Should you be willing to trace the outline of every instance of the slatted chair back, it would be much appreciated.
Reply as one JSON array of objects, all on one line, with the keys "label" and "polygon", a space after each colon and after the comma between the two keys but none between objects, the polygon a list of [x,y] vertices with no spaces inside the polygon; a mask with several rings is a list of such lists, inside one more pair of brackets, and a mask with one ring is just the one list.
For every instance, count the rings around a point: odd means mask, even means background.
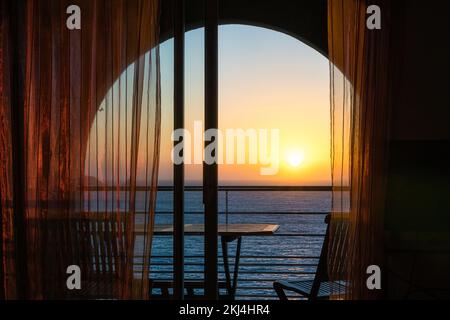
[{"label": "slatted chair back", "polygon": [[87,252],[85,266],[88,271],[87,279],[89,283],[92,294],[105,298],[117,296],[117,288],[116,284],[120,277],[121,273],[120,267],[124,265],[125,232],[123,223],[120,224],[108,218],[102,219],[89,217],[76,220],[77,234],[82,237],[78,243],[82,244],[84,252]]},{"label": "slatted chair back", "polygon": [[[325,218],[325,222],[327,226],[324,240],[318,264],[311,291],[311,299],[317,297],[322,282],[330,282],[332,286],[335,285],[339,286],[345,279],[346,261],[347,261],[346,257],[348,250],[348,243],[347,239],[348,229],[348,223],[344,221],[336,222],[331,223],[331,214],[328,214]],[[333,255],[329,255],[330,248],[332,249]]]},{"label": "slatted chair back", "polygon": [[61,250],[57,250],[63,256],[61,260],[66,265],[76,265],[80,267],[81,273],[81,290],[68,290],[68,298],[105,298],[105,299],[117,297],[117,286],[121,273],[120,266],[123,266],[125,235],[123,223],[119,224],[111,219],[105,218],[101,219],[95,212],[92,216],[84,217],[77,216],[66,219],[55,219],[47,224],[46,229],[53,234],[50,238],[58,240],[60,244],[56,244],[55,247],[65,248],[65,252]]}]

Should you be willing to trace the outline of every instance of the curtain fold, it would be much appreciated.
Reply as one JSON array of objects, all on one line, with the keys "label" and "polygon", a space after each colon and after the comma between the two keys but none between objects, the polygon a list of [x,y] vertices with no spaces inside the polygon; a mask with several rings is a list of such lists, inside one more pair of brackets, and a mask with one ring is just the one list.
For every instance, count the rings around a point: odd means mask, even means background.
[{"label": "curtain fold", "polygon": [[[1,232],[2,267],[0,271],[2,294],[7,298],[49,299],[72,298],[103,298],[144,299],[148,297],[148,271],[150,260],[159,158],[160,117],[159,24],[159,0],[60,0],[20,0],[1,3],[0,91],[1,95],[0,123],[0,181],[2,225]],[[69,264],[81,267],[81,290],[69,290],[66,282],[69,276],[66,272]],[[80,8],[81,29],[69,30],[66,23],[72,13],[65,10],[74,4]],[[18,106],[24,115],[19,118],[12,116],[14,106]],[[23,155],[23,165],[13,164],[16,154]],[[15,31],[16,20],[25,26],[23,32]],[[16,206],[19,192],[23,199],[23,209]],[[17,129],[23,139],[16,143]],[[18,57],[14,48],[24,48]],[[21,84],[17,90],[12,90],[13,83]]]},{"label": "curtain fold", "polygon": [[[328,0],[328,36],[330,67],[331,145],[332,180],[333,192],[328,261],[328,270],[332,283],[334,298],[361,299],[380,298],[383,290],[369,290],[366,281],[369,276],[366,272],[368,265],[378,265],[383,270],[383,223],[389,127],[391,61],[390,18],[392,4],[390,0]],[[381,8],[382,29],[369,30],[366,26],[367,18],[371,15],[366,12],[369,5],[376,5]],[[347,290],[341,290],[344,285]]]}]

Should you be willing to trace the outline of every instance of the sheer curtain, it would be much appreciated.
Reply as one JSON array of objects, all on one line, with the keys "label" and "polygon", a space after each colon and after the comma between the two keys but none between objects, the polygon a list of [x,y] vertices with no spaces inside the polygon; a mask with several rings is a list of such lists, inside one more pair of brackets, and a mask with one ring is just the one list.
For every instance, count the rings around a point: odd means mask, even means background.
[{"label": "sheer curtain", "polygon": [[[383,222],[386,174],[386,158],[388,147],[388,134],[390,94],[390,72],[392,68],[390,56],[390,24],[391,0],[328,0],[328,7],[330,78],[331,128],[332,145],[331,156],[333,193],[328,262],[330,278],[339,282],[333,282],[334,298],[363,299],[378,298],[383,292],[379,290],[368,290],[366,283],[368,276],[366,272],[368,265],[378,265],[383,272]],[[368,5],[378,5],[381,10],[382,29],[369,30],[366,26]],[[341,290],[343,285],[347,290]]]},{"label": "sheer curtain", "polygon": [[[159,0],[60,0],[5,1],[1,3],[0,104],[0,172],[2,227],[1,231],[2,263],[1,276],[3,297],[36,299],[57,298],[148,298],[148,277],[158,174],[160,126],[159,18]],[[69,290],[66,282],[69,276],[66,272],[68,265],[78,265],[81,271],[81,290]],[[81,14],[81,30],[69,30],[66,23],[73,12],[67,13],[67,7],[77,4]]]}]

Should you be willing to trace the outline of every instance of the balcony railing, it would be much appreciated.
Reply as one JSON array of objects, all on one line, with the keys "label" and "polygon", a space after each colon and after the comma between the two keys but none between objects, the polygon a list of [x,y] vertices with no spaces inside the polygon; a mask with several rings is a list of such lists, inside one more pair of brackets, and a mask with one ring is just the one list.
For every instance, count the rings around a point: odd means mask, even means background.
[{"label": "balcony railing", "polygon": [[[277,299],[272,286],[273,281],[281,279],[287,280],[312,279],[315,273],[326,229],[324,218],[330,211],[332,186],[220,186],[219,211],[220,223],[240,223],[244,222],[259,223],[258,219],[262,219],[267,223],[279,224],[280,228],[276,233],[270,236],[248,236],[243,240],[237,291],[235,297],[239,299]],[[272,210],[239,210],[235,210],[236,205],[242,209],[241,199],[237,199],[238,203],[234,203],[230,196],[236,193],[243,194],[248,192],[261,193],[277,193],[296,192],[305,202],[315,197],[315,202],[307,205],[307,210]],[[150,275],[151,279],[169,281],[173,280],[173,260],[171,243],[163,241],[164,246],[158,246],[157,239],[171,240],[172,235],[156,235],[153,244]],[[202,253],[203,247],[201,235],[186,235],[186,238],[196,238],[195,243],[186,241],[185,268],[185,280],[202,280],[203,276],[204,257]],[[85,188],[86,192],[90,193],[110,191],[116,191],[115,187],[98,186]],[[199,220],[203,215],[203,211],[186,210],[185,215],[187,224],[192,216]],[[156,217],[167,219],[172,217],[172,210],[156,210]],[[185,193],[200,193],[201,200],[202,186],[185,186]],[[223,257],[219,254],[219,279],[223,282],[225,275],[223,264]],[[159,198],[163,193],[172,192],[173,188],[169,186],[158,186]],[[236,258],[234,254],[228,254],[229,262],[232,267]],[[144,192],[150,190],[145,187],[136,187],[137,192]],[[317,193],[329,193],[329,196],[317,197]],[[130,189],[126,187],[120,188],[125,193]],[[288,243],[288,249],[282,247]],[[271,200],[277,198],[264,197]],[[289,298],[298,298],[296,295]],[[235,251],[231,248],[230,253]],[[317,209],[319,203],[321,208]]]},{"label": "balcony railing", "polygon": [[[244,238],[240,258],[239,276],[236,295],[236,299],[276,299],[272,285],[273,281],[280,279],[311,279],[315,273],[325,232],[324,217],[330,210],[314,210],[314,204],[307,210],[296,211],[291,209],[287,210],[235,210],[236,207],[243,207],[232,201],[231,196],[238,192],[242,199],[243,193],[278,193],[295,192],[307,202],[309,193],[326,192],[331,193],[332,188],[327,186],[219,186],[220,223],[243,223],[247,222],[258,223],[264,221],[280,225],[280,230],[271,236]],[[169,252],[162,254],[158,248],[154,248],[151,265],[151,278],[161,280],[172,281],[172,265],[173,259],[170,248]],[[203,254],[187,254],[185,256],[185,279],[190,280],[203,280]],[[202,236],[188,235],[197,239],[189,244],[195,247],[195,251],[203,251]],[[203,211],[187,210],[185,214],[186,218],[201,219]],[[225,280],[222,256],[219,256],[219,280]],[[184,192],[202,192],[202,186],[186,186]],[[157,217],[171,216],[172,212],[168,210],[156,210]],[[162,186],[157,189],[160,193],[173,191],[171,186]],[[305,224],[302,230],[291,231],[294,223]],[[230,254],[229,259],[230,265],[234,264],[235,256]],[[314,225],[312,231],[306,224]],[[290,247],[283,251],[285,243]],[[162,235],[157,237],[172,237],[169,235]],[[145,191],[144,187],[137,191]]]},{"label": "balcony railing", "polygon": [[[324,217],[329,213],[331,206],[331,195],[332,187],[328,186],[219,186],[219,223],[270,223],[280,225],[279,231],[270,236],[248,236],[243,240],[239,266],[239,274],[236,295],[236,299],[277,299],[272,286],[273,281],[281,279],[310,279],[314,277],[325,233]],[[172,235],[155,235],[152,253],[150,276],[153,280],[164,281],[173,281]],[[185,235],[186,239],[196,239],[192,242],[186,241],[185,266],[185,279],[202,281],[203,277],[203,237],[199,235]],[[201,200],[202,186],[185,186],[185,194],[198,194],[196,205],[189,205],[190,198],[186,195],[185,216],[186,224],[195,221],[202,223],[203,214]],[[255,209],[251,206],[243,211],[244,204],[249,198],[244,195],[249,193],[263,194],[262,201],[279,200],[278,204],[273,204],[263,210]],[[173,214],[170,207],[172,198],[166,194],[166,201],[170,208],[160,209],[157,205],[156,224],[160,220],[167,224],[172,222]],[[307,202],[314,198],[316,202],[303,204],[303,210],[295,210],[296,204],[284,204],[282,193],[292,193]],[[118,187],[96,186],[85,188],[89,192],[116,192]],[[173,186],[158,186],[158,200],[165,194],[173,192]],[[222,255],[219,255],[219,280],[223,281],[225,277]],[[237,256],[232,254],[234,248],[231,246],[228,260],[232,267]],[[135,188],[138,193],[148,191],[149,187],[139,186]],[[126,193],[129,187],[119,187],[119,191]],[[236,194],[240,196],[234,201],[230,198]],[[295,197],[291,195],[287,200],[292,201]],[[195,211],[186,207],[196,207]],[[279,206],[284,210],[276,210]],[[318,193],[325,196],[317,197]]]}]

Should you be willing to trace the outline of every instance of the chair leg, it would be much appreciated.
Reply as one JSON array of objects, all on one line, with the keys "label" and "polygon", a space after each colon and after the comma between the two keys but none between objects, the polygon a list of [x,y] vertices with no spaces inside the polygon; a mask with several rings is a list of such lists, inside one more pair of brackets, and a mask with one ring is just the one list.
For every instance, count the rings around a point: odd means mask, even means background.
[{"label": "chair leg", "polygon": [[194,299],[195,297],[195,293],[193,288],[192,287],[188,287],[186,288],[187,294],[187,298],[190,299]]},{"label": "chair leg", "polygon": [[283,288],[282,287],[280,283],[276,282],[274,282],[273,285],[274,289],[277,294],[279,298],[279,299],[283,301],[288,300]]},{"label": "chair leg", "polygon": [[161,288],[161,296],[165,299],[169,299],[170,297],[169,288],[167,287],[163,287],[165,288]]}]

